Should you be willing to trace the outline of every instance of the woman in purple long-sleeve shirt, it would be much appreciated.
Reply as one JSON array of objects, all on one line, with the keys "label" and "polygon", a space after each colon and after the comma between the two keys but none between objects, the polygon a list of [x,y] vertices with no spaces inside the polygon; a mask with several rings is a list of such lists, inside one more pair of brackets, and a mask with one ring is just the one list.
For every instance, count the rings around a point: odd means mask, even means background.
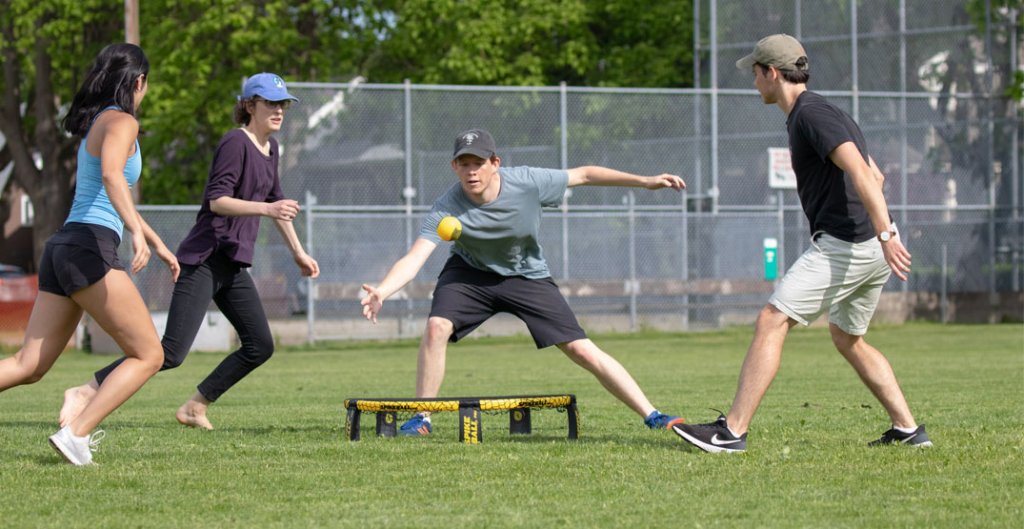
[{"label": "woman in purple long-sleeve shirt", "polygon": [[[255,284],[245,268],[250,267],[261,216],[272,218],[292,253],[296,264],[304,276],[318,277],[319,264],[303,250],[292,223],[300,204],[283,196],[278,175],[279,146],[272,134],[281,128],[286,108],[297,99],[288,93],[282,79],[275,74],[261,73],[247,79],[235,110],[235,120],[242,126],[225,134],[216,150],[202,204],[194,226],[179,247],[177,257],[182,269],[174,290],[162,343],[165,358],[162,370],[179,366],[187,355],[212,299],[237,331],[241,346],[227,357],[198,385],[196,393],[177,410],[176,419],[184,425],[209,429],[214,428],[206,416],[208,406],[249,373],[270,358],[274,349],[274,342]],[[109,373],[118,365],[118,361],[97,372],[93,381],[67,390],[60,418],[62,424],[71,421],[90,400]]]}]

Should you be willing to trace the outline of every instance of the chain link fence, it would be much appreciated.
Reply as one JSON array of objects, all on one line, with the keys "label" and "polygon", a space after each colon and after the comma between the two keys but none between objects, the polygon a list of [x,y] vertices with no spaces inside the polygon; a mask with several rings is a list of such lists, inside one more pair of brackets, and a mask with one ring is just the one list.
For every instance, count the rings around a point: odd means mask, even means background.
[{"label": "chain link fence", "polygon": [[[796,0],[703,0],[695,3],[696,89],[641,89],[289,83],[301,103],[292,107],[278,138],[282,146],[281,171],[284,192],[304,205],[296,226],[307,249],[320,263],[323,275],[314,281],[301,278],[275,229],[264,221],[252,271],[275,329],[306,340],[419,335],[429,309],[431,289],[449,250],[442,244],[413,282],[386,304],[377,327],[361,319],[360,284],[376,284],[416,238],[421,219],[435,199],[456,180],[448,163],[455,134],[471,127],[487,128],[495,136],[503,164],[563,168],[594,164],[646,175],[668,172],[681,175],[689,186],[685,193],[590,187],[570,189],[562,206],[545,212],[540,239],[554,276],[586,328],[592,331],[646,328],[699,329],[751,322],[774,286],[765,277],[765,238],[778,240],[779,277],[809,244],[809,230],[794,190],[770,189],[768,148],[788,146],[784,114],[762,103],[749,75],[733,66],[765,33],[786,32],[801,38],[812,60],[810,89],[823,93],[857,119],[884,174],[887,203],[915,260],[909,282],[891,280],[885,291],[903,299],[936,299],[937,310],[908,312],[912,316],[949,320],[949,300],[959,294],[1020,295],[1024,272],[1024,228],[1022,224],[1021,107],[994,91],[1017,68],[1018,42],[1012,13],[985,11],[991,29],[980,33],[962,3],[919,0],[873,0],[814,2]],[[144,206],[141,212],[171,247],[175,247],[193,221],[197,207]],[[172,288],[166,272],[156,262],[136,278],[152,310],[166,310]],[[493,326],[526,332],[518,323],[497,318]]]}]

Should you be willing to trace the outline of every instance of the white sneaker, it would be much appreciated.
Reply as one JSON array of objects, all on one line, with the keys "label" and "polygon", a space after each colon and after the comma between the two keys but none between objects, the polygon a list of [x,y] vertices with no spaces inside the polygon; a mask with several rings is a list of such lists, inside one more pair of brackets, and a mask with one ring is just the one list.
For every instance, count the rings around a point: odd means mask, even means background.
[{"label": "white sneaker", "polygon": [[68,425],[49,437],[49,442],[60,455],[68,462],[74,465],[79,466],[92,464],[92,452],[97,450],[99,441],[105,436],[104,430],[98,430],[87,436],[75,436]]}]

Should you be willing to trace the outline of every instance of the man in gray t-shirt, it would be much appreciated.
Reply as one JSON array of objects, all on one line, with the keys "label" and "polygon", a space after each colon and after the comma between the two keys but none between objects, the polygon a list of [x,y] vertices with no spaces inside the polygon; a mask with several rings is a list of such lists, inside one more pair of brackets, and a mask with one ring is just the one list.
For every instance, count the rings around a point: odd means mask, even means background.
[{"label": "man in gray t-shirt", "polygon": [[[543,206],[559,206],[567,188],[580,185],[598,185],[682,190],[686,185],[679,176],[664,174],[648,178],[597,166],[585,166],[567,170],[542,169],[527,167],[503,168],[492,137],[486,130],[472,129],[457,135],[451,166],[459,180],[436,201],[421,227],[420,235],[406,255],[397,261],[377,287],[362,285],[368,295],[361,301],[364,316],[375,323],[384,301],[414,278],[442,239],[436,231],[441,219],[450,215],[458,219],[462,227],[435,287],[430,315],[420,347],[417,375],[417,398],[436,398],[443,380],[447,344],[461,339],[499,311],[511,313],[525,322],[538,348],[555,345],[575,362],[594,374],[605,388],[642,417],[649,428],[666,429],[684,420],[661,413],[653,406],[623,366],[589,340],[552,279],[538,239]],[[426,435],[433,431],[428,413],[420,413],[401,426],[401,435]]]}]

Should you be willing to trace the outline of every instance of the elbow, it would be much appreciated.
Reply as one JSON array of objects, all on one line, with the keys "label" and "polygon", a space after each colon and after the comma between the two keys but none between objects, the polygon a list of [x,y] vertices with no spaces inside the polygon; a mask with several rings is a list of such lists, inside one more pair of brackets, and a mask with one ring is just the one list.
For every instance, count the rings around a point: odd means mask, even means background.
[{"label": "elbow", "polygon": [[210,201],[210,209],[214,214],[221,215],[226,215],[226,211],[221,197]]}]

